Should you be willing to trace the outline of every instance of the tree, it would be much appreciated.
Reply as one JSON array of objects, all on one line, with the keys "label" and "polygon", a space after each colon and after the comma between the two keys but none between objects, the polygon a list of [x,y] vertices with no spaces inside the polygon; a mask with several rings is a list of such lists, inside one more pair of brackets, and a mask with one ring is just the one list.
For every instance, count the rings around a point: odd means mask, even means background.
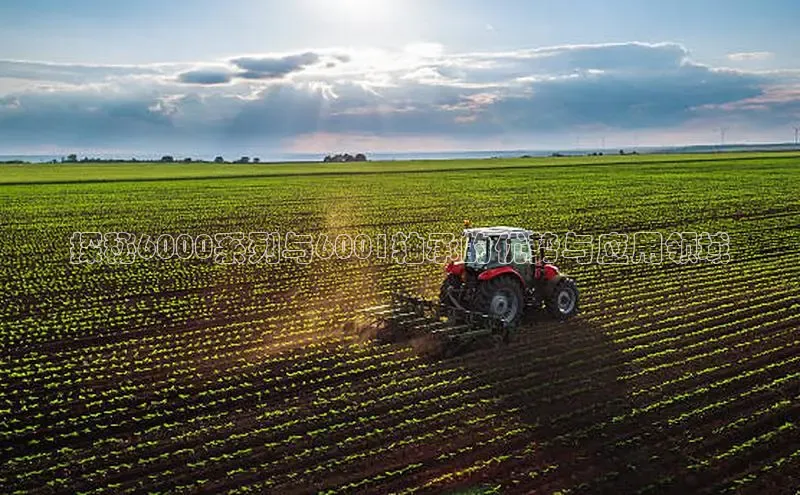
[{"label": "tree", "polygon": [[169,155],[166,155],[161,158],[161,162],[170,163],[174,162],[174,158],[173,157]]},{"label": "tree", "polygon": [[348,153],[340,154],[330,155],[324,156],[323,162],[328,163],[334,163],[357,162],[363,162],[368,161],[366,157],[362,152],[354,156]]},{"label": "tree", "polygon": [[73,153],[74,154],[70,154],[67,156],[65,161],[68,162],[73,163],[78,161],[77,155]]},{"label": "tree", "polygon": [[254,159],[253,157],[253,163],[260,163],[260,159],[259,157],[255,157]]},{"label": "tree", "polygon": [[190,163],[192,162],[192,158],[188,157],[187,157],[182,160],[186,163]]},{"label": "tree", "polygon": [[214,158],[214,163],[224,163],[224,158],[222,156],[218,156]]}]

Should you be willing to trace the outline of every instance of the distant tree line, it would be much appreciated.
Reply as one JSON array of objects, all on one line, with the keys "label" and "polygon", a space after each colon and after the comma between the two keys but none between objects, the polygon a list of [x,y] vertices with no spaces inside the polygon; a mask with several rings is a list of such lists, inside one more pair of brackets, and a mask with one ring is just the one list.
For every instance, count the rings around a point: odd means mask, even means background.
[{"label": "distant tree line", "polygon": [[[627,154],[632,155],[638,155],[638,151],[634,150],[630,152],[626,152],[622,149],[619,150],[619,155],[623,155],[623,156]],[[562,157],[571,156],[573,155],[568,155],[557,152],[555,152],[550,155],[550,157],[557,157],[555,158]],[[591,152],[586,154],[586,156],[604,156],[604,152],[600,151],[601,152]],[[531,158],[526,155],[520,158]],[[574,155],[577,156],[579,155]]]},{"label": "distant tree line", "polygon": [[[164,155],[159,159],[139,159],[134,157],[127,159],[119,159],[92,157],[82,156],[81,158],[76,152],[63,157],[59,160],[56,159],[50,160],[46,163],[151,163],[155,162],[166,163],[207,163],[224,164],[228,163],[233,164],[258,164],[262,163],[261,159],[257,157],[242,156],[236,160],[228,161],[221,155],[216,156],[213,160],[200,159],[189,157],[182,158],[171,155]],[[363,153],[358,153],[354,155],[349,153],[326,155],[322,162],[329,163],[364,162],[368,161],[367,156]],[[13,164],[23,164],[32,162],[20,159],[0,161],[0,163]]]},{"label": "distant tree line", "polygon": [[135,163],[139,162],[150,163],[154,162],[171,163],[183,162],[184,163],[231,163],[242,164],[253,163],[257,164],[261,162],[260,158],[256,157],[252,158],[245,156],[231,162],[226,161],[222,156],[217,156],[212,160],[197,159],[189,157],[178,159],[171,155],[164,155],[158,160],[147,159],[141,160],[136,158],[124,159],[115,159],[101,158],[83,157],[79,159],[76,154],[71,154],[61,159],[61,163],[96,163],[100,162],[107,163]]},{"label": "distant tree line", "polygon": [[328,163],[358,162],[367,162],[367,157],[363,153],[359,153],[354,155],[347,153],[342,154],[328,155],[324,157],[323,162]]},{"label": "distant tree line", "polygon": [[[80,158],[74,153],[61,158],[60,163],[150,163],[154,162],[169,163],[182,163],[249,164],[257,164],[262,163],[259,157],[244,156],[232,161],[226,161],[223,156],[216,156],[212,161],[188,157],[177,159],[171,155],[164,155],[159,160],[147,159],[141,160],[136,158],[124,159],[116,159],[85,157]],[[363,152],[353,155],[349,153],[325,155],[323,162],[330,163],[364,162],[369,161]],[[12,160],[0,161],[3,164],[21,164],[32,163],[25,160],[16,159]],[[639,155],[636,150],[628,152],[620,148],[618,155]],[[555,158],[570,156],[559,152],[554,152],[549,155]],[[604,152],[591,152],[585,156],[603,156]],[[534,158],[530,155],[521,155],[520,159],[527,159]],[[58,160],[50,160],[46,163],[58,163]],[[493,155],[492,159],[501,158]]]},{"label": "distant tree line", "polygon": [[[231,161],[226,161],[223,156],[216,156],[212,161],[187,157],[182,159],[176,158],[171,155],[164,155],[158,160],[140,160],[136,158],[123,159],[90,158],[88,157],[78,158],[77,154],[71,154],[61,159],[61,163],[79,163],[98,162],[121,163],[153,162],[158,161],[162,163],[175,163],[179,162],[188,163],[212,163],[221,164],[225,163],[242,164],[247,164],[251,163],[256,164],[262,163],[260,157],[255,157],[243,156],[238,159]],[[360,162],[364,162],[368,161],[366,155],[362,153],[354,154],[344,153],[324,156],[323,161],[327,163]]]},{"label": "distant tree line", "polygon": [[[127,159],[117,159],[90,157],[83,156],[79,159],[78,155],[73,153],[61,158],[60,163],[150,163],[154,162],[169,163],[211,163],[222,164],[226,163],[239,164],[256,164],[263,163],[259,157],[244,156],[232,161],[228,161],[221,155],[217,156],[212,160],[197,159],[192,157],[178,158],[172,155],[165,155],[158,159],[138,159],[134,157]],[[339,163],[348,162],[364,162],[368,161],[366,155],[362,153],[352,155],[347,153],[324,156],[323,162]],[[28,163],[27,161],[21,160],[14,160],[1,163]],[[58,163],[58,160],[51,160],[52,163]]]}]

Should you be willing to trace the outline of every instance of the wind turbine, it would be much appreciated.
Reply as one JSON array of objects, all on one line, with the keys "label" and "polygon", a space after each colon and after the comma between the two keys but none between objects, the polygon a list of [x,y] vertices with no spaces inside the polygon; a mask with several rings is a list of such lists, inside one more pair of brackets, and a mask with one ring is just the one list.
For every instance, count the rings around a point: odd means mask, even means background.
[{"label": "wind turbine", "polygon": [[725,145],[725,140],[726,134],[728,130],[728,127],[721,127],[714,129],[714,130],[719,132],[720,138],[719,144],[717,149],[721,152],[721,148]]},{"label": "wind turbine", "polygon": [[800,127],[794,127],[795,139],[795,145],[799,145],[800,143]]}]

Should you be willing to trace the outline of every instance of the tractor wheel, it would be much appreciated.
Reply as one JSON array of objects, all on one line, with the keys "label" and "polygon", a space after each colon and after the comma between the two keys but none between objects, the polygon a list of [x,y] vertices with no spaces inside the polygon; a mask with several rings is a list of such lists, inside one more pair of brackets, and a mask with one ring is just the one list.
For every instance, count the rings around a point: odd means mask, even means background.
[{"label": "tractor wheel", "polygon": [[546,306],[548,311],[552,316],[561,320],[565,320],[575,315],[578,311],[579,294],[575,281],[569,278],[564,278],[557,282],[555,286],[546,299]]},{"label": "tractor wheel", "polygon": [[479,311],[498,317],[505,319],[509,325],[513,325],[517,323],[522,316],[524,301],[523,292],[519,282],[508,276],[502,276],[491,280],[481,283],[477,296],[476,307]]}]

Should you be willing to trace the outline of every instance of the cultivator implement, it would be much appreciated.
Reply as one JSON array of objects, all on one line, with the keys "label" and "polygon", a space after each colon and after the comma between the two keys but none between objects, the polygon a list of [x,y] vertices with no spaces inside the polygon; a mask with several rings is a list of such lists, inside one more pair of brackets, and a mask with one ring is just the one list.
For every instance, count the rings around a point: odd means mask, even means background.
[{"label": "cultivator implement", "polygon": [[393,293],[390,303],[372,307],[362,310],[363,318],[361,328],[370,332],[379,343],[389,343],[418,340],[422,338],[429,339],[428,347],[439,348],[443,346],[447,348],[456,347],[483,337],[491,337],[497,340],[507,340],[512,327],[503,319],[492,315],[444,305],[437,302],[416,297],[401,293]]}]

